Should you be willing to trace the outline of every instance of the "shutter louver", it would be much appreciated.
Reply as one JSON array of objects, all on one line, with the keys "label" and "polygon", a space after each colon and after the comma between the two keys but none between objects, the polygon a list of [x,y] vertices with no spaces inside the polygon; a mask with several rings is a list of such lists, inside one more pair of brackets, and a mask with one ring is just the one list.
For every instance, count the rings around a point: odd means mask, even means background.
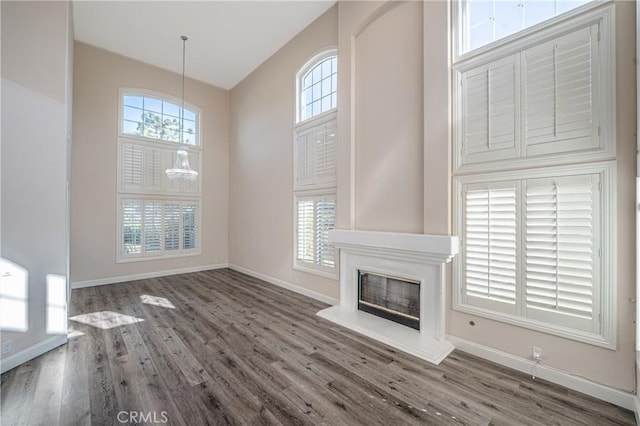
[{"label": "shutter louver", "polygon": [[596,120],[598,116],[597,106],[599,102],[597,62],[597,24],[595,24],[523,51],[524,71],[525,145],[526,155],[538,155],[596,148],[600,146]]},{"label": "shutter louver", "polygon": [[131,143],[122,143],[121,154],[121,185],[122,189],[132,191],[132,190],[141,191],[143,188],[143,147],[139,145]]},{"label": "shutter louver", "polygon": [[336,122],[334,120],[326,124],[317,127],[315,134],[316,138],[315,143],[315,174],[316,182],[335,182],[336,162]]},{"label": "shutter louver", "polygon": [[306,262],[313,263],[314,257],[314,204],[313,200],[298,200],[297,207],[297,259]]},{"label": "shutter louver", "polygon": [[488,161],[516,157],[516,56],[510,56],[501,60],[466,71],[462,75],[462,121],[463,125],[462,156],[462,164]]},{"label": "shutter louver", "polygon": [[142,254],[142,202],[127,200],[122,202],[122,255],[127,255]]},{"label": "shutter louver", "polygon": [[169,251],[172,250],[180,250],[180,216],[181,208],[180,204],[166,203],[165,205],[164,220],[165,250]]},{"label": "shutter louver", "polygon": [[163,160],[163,154],[162,150],[156,148],[146,147],[144,149],[144,191],[161,191],[163,187],[163,182],[166,178],[165,173],[165,168]]},{"label": "shutter louver", "polygon": [[163,205],[159,202],[144,202],[144,235],[145,245],[144,247],[145,253],[158,252],[163,250],[162,234],[163,232]]},{"label": "shutter louver", "polygon": [[313,128],[296,136],[296,186],[302,186],[313,183],[313,155],[314,133]]},{"label": "shutter louver", "polygon": [[192,250],[197,248],[198,220],[198,208],[197,204],[185,203],[183,206],[183,250]]},{"label": "shutter louver", "polygon": [[464,237],[466,242],[465,247],[465,259],[466,295],[512,304],[515,304],[516,296],[516,192],[515,188],[496,188],[494,189],[470,190],[465,191],[465,212]]},{"label": "shutter louver", "polygon": [[331,267],[335,267],[335,250],[328,242],[328,234],[330,230],[334,228],[335,216],[335,201],[333,200],[326,199],[317,201],[316,210],[316,263],[322,266]]},{"label": "shutter louver", "polygon": [[[528,180],[526,194],[526,301],[528,310],[541,310],[591,320],[594,314],[594,287],[599,281],[595,259],[596,253],[595,238],[596,234],[595,217],[597,198],[598,174],[563,178]],[[584,328],[589,329],[592,325],[591,321],[586,321]]]}]

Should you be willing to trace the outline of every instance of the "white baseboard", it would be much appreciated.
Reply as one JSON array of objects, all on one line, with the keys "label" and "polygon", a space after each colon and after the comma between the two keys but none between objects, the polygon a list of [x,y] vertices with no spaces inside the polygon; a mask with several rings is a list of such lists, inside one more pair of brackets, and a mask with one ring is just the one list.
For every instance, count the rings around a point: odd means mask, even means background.
[{"label": "white baseboard", "polygon": [[540,364],[535,365],[531,360],[516,356],[450,335],[446,337],[457,349],[497,363],[510,368],[529,374],[535,372],[535,376],[548,381],[611,403],[630,410],[636,410],[637,397],[632,393],[609,387],[575,375],[547,366]]},{"label": "white baseboard", "polygon": [[58,334],[22,350],[12,355],[10,355],[0,360],[0,373],[3,374],[8,371],[59,346],[64,345],[67,341],[67,334]]},{"label": "white baseboard", "polygon": [[224,268],[228,267],[228,264],[224,263],[222,264],[218,264],[192,267],[169,270],[159,271],[122,276],[111,277],[107,278],[92,280],[72,282],[70,287],[74,289],[97,286],[139,280],[188,273]]},{"label": "white baseboard", "polygon": [[636,423],[638,425],[640,425],[640,396],[636,395],[635,394],[634,401],[634,408]]},{"label": "white baseboard", "polygon": [[339,305],[339,300],[321,293],[306,289],[298,285],[294,284],[269,276],[265,275],[237,265],[229,264],[229,268],[262,280],[275,285],[306,296],[331,305]]}]

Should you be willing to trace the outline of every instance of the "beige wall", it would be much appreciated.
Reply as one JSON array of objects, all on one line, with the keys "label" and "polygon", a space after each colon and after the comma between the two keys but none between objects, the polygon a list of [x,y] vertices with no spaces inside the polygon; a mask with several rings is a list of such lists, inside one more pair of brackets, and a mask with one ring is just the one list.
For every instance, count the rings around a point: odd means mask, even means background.
[{"label": "beige wall", "polygon": [[295,113],[295,76],[299,70],[314,54],[337,45],[337,7],[333,7],[300,33],[240,83],[232,89],[230,99],[230,113],[231,145],[230,149],[229,258],[232,264],[336,298],[339,294],[337,281],[293,270],[293,129]]},{"label": "beige wall", "polygon": [[[617,75],[618,215],[617,350],[609,350],[458,312],[451,309],[450,281],[448,287],[447,332],[451,335],[500,351],[528,359],[533,345],[543,348],[545,365],[616,388],[631,391],[635,389],[633,307],[629,299],[635,297],[634,268],[635,251],[632,230],[635,226],[633,202],[634,198],[633,185],[635,173],[635,70],[634,66],[635,6],[633,2],[618,1],[617,6]],[[387,180],[396,178],[384,169],[385,152],[377,153],[376,161],[368,161],[360,148],[371,141],[363,141],[361,131],[368,126],[383,126],[374,114],[363,116],[357,107],[362,99],[359,65],[368,59],[358,52],[358,40],[363,30],[392,21],[391,14],[413,6],[373,2],[339,2],[339,113],[338,228],[359,228],[363,226],[383,230],[398,230],[398,224],[384,211],[377,217],[367,217],[363,223],[361,215],[369,206],[360,204],[377,195],[359,191],[375,191],[376,179],[383,188]],[[426,98],[424,102],[424,188],[423,231],[429,233],[450,234],[451,212],[451,156],[449,63],[448,29],[449,13],[446,2],[424,2],[424,69]],[[369,176],[370,184],[362,186],[364,171],[358,168],[365,162],[380,164]],[[403,61],[408,69],[395,72],[412,74],[417,66],[411,61]],[[378,44],[384,47],[378,53],[382,58],[388,51],[387,40],[379,40]],[[416,172],[405,177],[410,188],[415,186]],[[411,215],[407,229],[419,231]],[[389,144],[386,156],[393,156],[393,145]],[[406,90],[402,82],[397,82],[398,90]],[[398,192],[404,188],[401,182],[396,182]],[[407,28],[414,24],[408,16]],[[415,163],[408,163],[411,170]]]},{"label": "beige wall", "polygon": [[[67,277],[67,147],[69,132],[71,93],[70,81],[72,52],[71,7],[70,2],[12,2],[2,1],[1,5],[2,75],[2,105],[1,228],[2,266],[8,261],[23,269],[28,274],[26,280],[15,280],[16,275],[2,280],[3,294],[26,286],[26,330],[22,332],[2,330],[2,341],[13,340],[13,350],[2,358],[10,357],[25,349],[32,348],[58,333],[47,334],[47,278],[49,274]],[[35,349],[34,356],[41,350]]]},{"label": "beige wall", "polygon": [[354,36],[352,48],[355,53],[355,68],[352,75],[356,95],[354,101],[355,143],[355,228],[363,230],[372,230],[423,233],[423,94],[422,38],[422,2],[406,2],[397,4],[372,20]]},{"label": "beige wall", "polygon": [[[181,89],[179,75],[81,43],[76,42],[74,64],[73,143],[71,209],[71,282],[76,282],[224,263],[228,262],[228,119],[229,107],[227,91],[190,79],[186,79],[185,101],[202,109],[202,135],[203,159],[202,186],[202,254],[197,256],[116,264],[116,192],[118,113],[118,89],[123,87],[145,89],[180,97]],[[176,61],[181,53],[176,51]]]}]

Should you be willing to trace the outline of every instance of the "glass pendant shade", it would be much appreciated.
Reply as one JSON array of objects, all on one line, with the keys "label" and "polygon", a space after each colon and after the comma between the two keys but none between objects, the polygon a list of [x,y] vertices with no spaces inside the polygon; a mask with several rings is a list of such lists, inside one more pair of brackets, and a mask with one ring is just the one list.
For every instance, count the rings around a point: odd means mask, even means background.
[{"label": "glass pendant shade", "polygon": [[188,157],[188,153],[186,149],[182,147],[177,150],[177,155],[175,163],[173,168],[166,170],[167,178],[173,181],[183,180],[186,181],[195,181],[198,176],[198,172],[192,170],[189,164]]},{"label": "glass pendant shade", "polygon": [[167,169],[165,172],[168,179],[172,181],[195,181],[198,177],[198,172],[192,170],[189,164],[187,148],[183,143],[184,115],[184,91],[185,69],[185,43],[188,38],[185,36],[181,36],[181,40],[183,41],[182,76],[182,91],[180,115],[180,145],[177,151],[177,157],[173,168]]}]

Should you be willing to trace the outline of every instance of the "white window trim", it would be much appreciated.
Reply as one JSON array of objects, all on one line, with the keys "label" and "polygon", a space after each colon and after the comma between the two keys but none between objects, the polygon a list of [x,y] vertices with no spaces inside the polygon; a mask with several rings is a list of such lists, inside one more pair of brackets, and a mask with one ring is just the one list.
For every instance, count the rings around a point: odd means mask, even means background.
[{"label": "white window trim", "polygon": [[[162,93],[144,89],[126,88],[119,88],[118,93],[119,100],[118,103],[119,107],[118,114],[118,135],[122,137],[144,141],[163,142],[171,145],[174,147],[180,143],[157,139],[123,133],[123,114],[124,109],[123,100],[124,96],[145,96],[168,101],[180,106],[182,102],[181,98]],[[196,145],[188,145],[188,149],[201,149],[203,137],[202,134],[202,110],[196,106],[185,101],[184,108],[196,113]]]},{"label": "white window trim", "polygon": [[[616,170],[615,160],[595,163],[501,172],[494,172],[469,176],[459,176],[454,178],[455,196],[453,202],[454,216],[454,234],[461,232],[464,218],[461,206],[463,205],[462,194],[463,185],[481,182],[495,182],[513,179],[526,179],[543,178],[551,176],[568,176],[578,174],[597,173],[601,174],[601,248],[601,303],[600,310],[602,317],[601,333],[590,333],[527,318],[522,316],[505,313],[464,303],[462,291],[463,259],[458,256],[453,260],[453,309],[459,311],[519,326],[610,349],[616,350],[616,307],[617,303],[616,268],[614,261],[616,259],[617,233],[616,219],[617,215]],[[521,224],[518,232],[522,234]],[[520,281],[518,292],[522,289]]]},{"label": "white window trim", "polygon": [[456,0],[452,6],[452,34],[452,42],[453,64],[458,63],[477,56],[482,56],[505,45],[517,45],[520,40],[529,36],[534,35],[550,26],[558,24],[562,24],[578,16],[587,15],[588,12],[599,8],[604,4],[611,4],[614,0],[594,0],[562,14],[527,28],[478,48],[471,50],[467,52],[463,52],[464,40],[463,34],[466,30],[466,25],[465,0]]},{"label": "white window trim", "polygon": [[[202,229],[203,205],[202,201],[203,151],[202,110],[194,105],[184,102],[184,108],[196,113],[196,145],[188,145],[188,151],[197,152],[199,160],[197,166],[199,173],[199,183],[197,192],[183,192],[166,188],[152,190],[123,190],[122,185],[122,143],[128,141],[144,147],[157,148],[175,151],[179,143],[165,140],[138,136],[123,133],[123,101],[125,95],[146,96],[174,103],[180,107],[182,99],[164,93],[138,88],[118,88],[118,113],[117,162],[116,230],[116,263],[127,263],[183,257],[198,256],[202,254]],[[163,250],[162,254],[146,254],[127,256],[122,253],[123,243],[123,228],[122,205],[123,200],[157,201],[163,203],[171,202],[180,203],[197,203],[197,225],[196,248],[187,250],[179,249],[174,253],[166,254]],[[182,227],[179,234],[183,233]]]},{"label": "white window trim", "polygon": [[295,126],[305,123],[310,122],[327,114],[331,114],[337,110],[337,107],[330,110],[304,120],[301,119],[301,106],[300,102],[302,91],[301,83],[302,79],[307,72],[316,65],[321,62],[326,58],[338,55],[337,46],[332,46],[327,49],[324,49],[318,53],[314,54],[296,74],[295,79],[295,107],[294,120]]},{"label": "white window trim", "polygon": [[297,271],[308,273],[336,280],[338,279],[339,263],[339,259],[338,250],[334,248],[335,252],[335,263],[333,268],[310,263],[298,260],[297,254],[298,240],[298,216],[297,211],[299,198],[311,198],[327,196],[334,198],[336,212],[337,210],[337,192],[335,187],[332,189],[326,189],[303,191],[295,191],[293,199],[293,248],[293,269]]},{"label": "white window trim", "polygon": [[[516,146],[517,157],[501,161],[464,164],[462,158],[462,124],[458,118],[453,129],[454,135],[454,146],[453,153],[454,169],[457,174],[481,172],[519,167],[546,166],[556,164],[560,161],[570,163],[605,160],[616,156],[616,111],[615,44],[615,5],[610,2],[595,1],[584,5],[572,11],[481,48],[472,51],[455,59],[453,66],[453,98],[456,102],[454,112],[456,117],[462,117],[462,99],[461,80],[463,72],[485,64],[490,63],[584,27],[600,22],[601,44],[600,83],[600,106],[599,119],[602,132],[600,149],[583,152],[569,152],[527,157],[521,156],[523,142],[520,134],[516,135]],[[461,2],[457,2],[457,6],[454,10],[459,9]],[[523,119],[518,115],[519,124]],[[454,35],[460,31],[454,31]]]},{"label": "white window trim", "polygon": [[[141,195],[118,195],[117,200],[117,207],[118,211],[117,218],[116,259],[116,263],[125,263],[145,261],[175,258],[195,256],[201,255],[202,239],[201,225],[202,219],[202,204],[200,198],[194,198],[182,197],[178,198]],[[188,203],[192,203],[197,205],[197,241],[196,248],[187,250],[180,248],[174,253],[167,254],[163,249],[162,254],[146,254],[126,255],[122,253],[123,228],[122,207],[122,203],[127,200],[140,201],[153,201],[163,203],[177,203],[181,204]],[[181,237],[184,229],[180,228],[179,232]],[[141,243],[144,247],[144,239],[142,236]],[[182,236],[179,241],[182,243]]]}]

